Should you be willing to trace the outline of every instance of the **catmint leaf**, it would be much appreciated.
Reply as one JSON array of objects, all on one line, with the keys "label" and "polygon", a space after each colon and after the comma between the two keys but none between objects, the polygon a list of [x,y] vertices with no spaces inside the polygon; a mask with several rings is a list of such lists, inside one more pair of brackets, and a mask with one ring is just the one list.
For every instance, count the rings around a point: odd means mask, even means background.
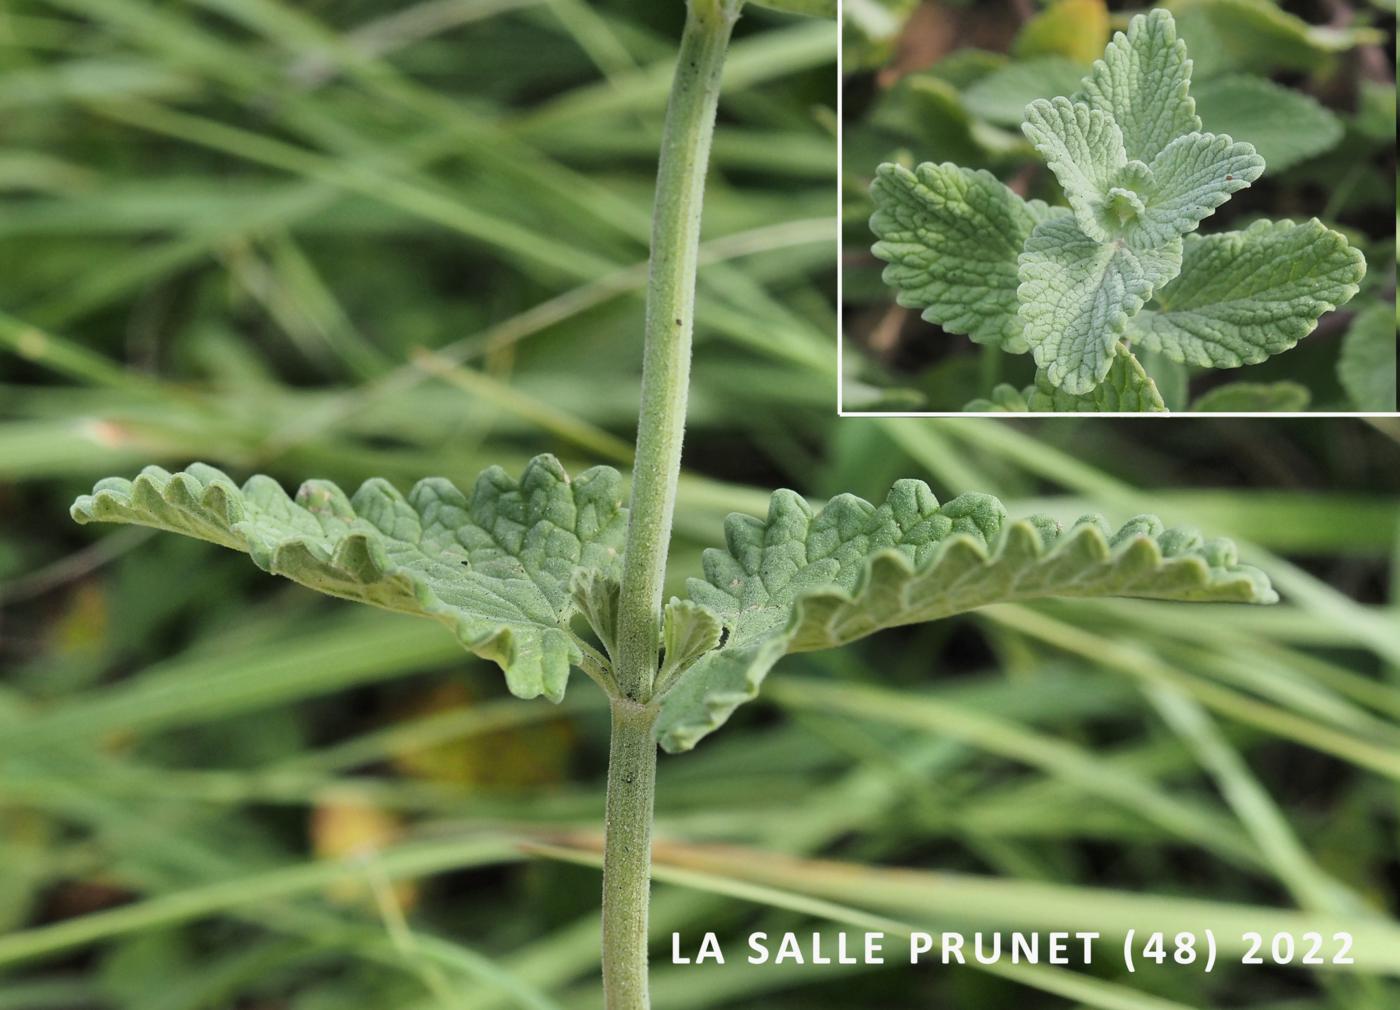
[{"label": "catmint leaf", "polygon": [[981,413],[1002,412],[1026,412],[1030,409],[1024,392],[1007,383],[1000,383],[993,388],[990,398],[978,398],[967,403],[963,409],[967,412]]},{"label": "catmint leaf", "polygon": [[[1227,134],[1251,143],[1274,173],[1332,148],[1343,138],[1343,127],[1337,116],[1310,96],[1257,76],[1231,75],[1193,87],[1197,110],[1207,130]],[[1393,137],[1394,119],[1392,114],[1388,125]]]},{"label": "catmint leaf", "polygon": [[1103,380],[1086,394],[1071,394],[1053,384],[1044,369],[1038,370],[1035,382],[1026,392],[1027,409],[1034,412],[1071,412],[1092,413],[1115,412],[1165,412],[1166,407],[1154,381],[1130,351],[1121,344],[1114,344],[1110,368]]},{"label": "catmint leaf", "polygon": [[1202,79],[1237,70],[1270,73],[1279,69],[1311,71],[1324,67],[1331,56],[1365,43],[1385,45],[1386,32],[1374,26],[1358,22],[1350,26],[1313,25],[1269,0],[1169,0],[1179,22],[1180,34],[1187,40],[1196,64],[1195,74]]},{"label": "catmint leaf", "polygon": [[885,283],[896,289],[899,305],[922,310],[923,318],[957,334],[1016,353],[1027,351],[1018,314],[1018,254],[1037,223],[1068,214],[1038,201],[1025,201],[988,172],[945,164],[921,164],[912,172],[895,164],[881,164],[871,189],[876,208],[870,224],[879,241],[872,247],[875,255],[889,264],[882,273]]},{"label": "catmint leaf", "polygon": [[982,77],[967,87],[962,97],[969,112],[987,121],[1001,126],[1018,128],[1023,124],[1025,106],[1033,100],[1071,94],[1078,90],[1083,74],[1083,66],[1063,57],[1047,56],[1013,62]]},{"label": "catmint leaf", "polygon": [[1137,316],[1129,326],[1128,338],[1177,362],[1210,367],[1234,367],[1256,363],[1292,347],[1315,328],[1319,317],[1352,299],[1365,272],[1365,258],[1340,235],[1313,219],[1303,223],[1259,220],[1244,231],[1186,236],[1180,273],[1159,291],[1155,305]]},{"label": "catmint leaf", "polygon": [[1191,65],[1184,42],[1177,37],[1175,23],[1169,11],[1159,8],[1132,18],[1127,33],[1118,32],[1082,83],[1082,93],[1089,106],[1110,116],[1119,127],[1127,158],[1149,163],[1173,140],[1184,134],[1200,131],[1202,126],[1189,93]]},{"label": "catmint leaf", "polygon": [[711,610],[691,600],[673,598],[664,609],[662,625],[662,642],[664,657],[656,679],[658,687],[662,687],[687,669],[702,656],[718,646],[723,638],[723,626],[719,617]]},{"label": "catmint leaf", "polygon": [[620,604],[620,583],[618,579],[596,568],[579,568],[574,574],[571,584],[571,594],[577,611],[582,614],[610,656],[617,656],[616,644],[618,615]]},{"label": "catmint leaf", "polygon": [[1134,357],[1141,365],[1145,372],[1152,380],[1168,411],[1184,410],[1187,406],[1190,390],[1190,369],[1182,363],[1172,361],[1161,354],[1137,347],[1134,351]]},{"label": "catmint leaf", "polygon": [[1001,384],[993,389],[991,398],[971,401],[964,409],[971,412],[1070,412],[1093,413],[1116,412],[1165,412],[1167,408],[1154,382],[1131,352],[1121,344],[1116,344],[1113,351],[1113,361],[1104,380],[1086,394],[1071,394],[1052,385],[1043,369],[1038,370],[1034,384],[1020,391],[1007,384]]},{"label": "catmint leaf", "polygon": [[1110,199],[1109,191],[1128,161],[1120,129],[1110,115],[1102,111],[1058,97],[1048,101],[1039,99],[1026,106],[1023,132],[1044,158],[1063,189],[1083,233],[1096,241],[1108,241],[1113,236],[1101,217],[1105,201]]},{"label": "catmint leaf", "polygon": [[1304,385],[1289,381],[1280,381],[1272,383],[1238,382],[1223,384],[1201,395],[1190,407],[1190,411],[1203,413],[1236,412],[1241,413],[1296,412],[1306,408],[1312,395]]},{"label": "catmint leaf", "polygon": [[1229,541],[1205,541],[1193,530],[1165,529],[1156,517],[1137,516],[1114,533],[1099,516],[1087,516],[1067,530],[1045,516],[1010,522],[1001,503],[987,494],[965,494],[941,505],[924,483],[909,479],[897,483],[879,507],[852,495],[838,496],[817,514],[794,491],[775,492],[766,519],[734,514],[726,522],[726,549],[704,552],[705,580],[691,580],[688,594],[720,617],[729,636],[722,647],[705,655],[661,697],[660,742],[669,751],[685,750],[723,723],[740,704],[755,697],[768,671],[783,655],[840,646],[886,628],[935,620],[989,604],[1058,596],[1082,597],[1123,596],[1195,601],[1272,602],[1277,598],[1264,573],[1240,563]]},{"label": "catmint leaf", "polygon": [[1250,143],[1238,142],[1223,134],[1191,133],[1173,140],[1152,160],[1145,177],[1140,209],[1122,219],[1122,236],[1135,248],[1144,249],[1153,247],[1194,230],[1235,192],[1247,187],[1264,172],[1264,162]]},{"label": "catmint leaf", "polygon": [[907,75],[913,78],[932,76],[944,81],[960,90],[965,90],[987,76],[1008,65],[1008,59],[1004,54],[974,47],[957,48],[939,59],[925,70]]},{"label": "catmint leaf", "polygon": [[959,91],[954,85],[932,74],[910,74],[886,92],[871,116],[871,122],[879,128],[899,135],[916,138],[921,149],[935,151],[948,160],[962,162],[985,162],[989,153],[1004,153],[1023,142],[1021,138],[971,118],[963,104]]},{"label": "catmint leaf", "polygon": [[1156,288],[1170,280],[1181,267],[1182,241],[1175,238],[1157,248],[1137,251],[1120,242],[1100,243],[1085,235],[1069,218],[1057,218],[1038,225],[1029,237],[1019,262],[1021,316],[1025,338],[1050,383],[1070,394],[1086,394],[1103,380],[1115,360],[1114,348],[1126,330],[1128,319],[1142,308]]},{"label": "catmint leaf", "polygon": [[1383,303],[1370,305],[1355,315],[1343,340],[1337,367],[1338,377],[1349,398],[1358,410],[1369,412],[1390,412],[1396,410],[1396,318],[1393,306]]},{"label": "catmint leaf", "polygon": [[247,553],[258,567],[330,595],[437,620],[450,628],[467,649],[502,666],[511,692],[521,697],[562,698],[570,666],[582,658],[566,626],[573,609],[571,586],[576,572],[586,568],[616,577],[627,527],[618,472],[608,467],[593,468],[571,479],[552,455],[531,460],[518,482],[496,466],[482,473],[469,496],[443,478],[425,478],[405,497],[384,479],[370,479],[350,498],[330,481],[309,480],[292,500],[272,478],[258,475],[239,487],[221,470],[197,462],[179,474],[148,466],[133,480],[108,477],[75,502],[70,511],[75,521],[131,523],[176,532]]}]

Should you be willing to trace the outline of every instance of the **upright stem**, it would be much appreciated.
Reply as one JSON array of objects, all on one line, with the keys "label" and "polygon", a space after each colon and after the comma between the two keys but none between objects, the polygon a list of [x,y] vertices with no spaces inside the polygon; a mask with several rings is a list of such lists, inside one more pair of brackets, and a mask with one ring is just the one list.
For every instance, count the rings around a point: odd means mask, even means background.
[{"label": "upright stem", "polygon": [[613,700],[606,810],[603,879],[603,979],[607,1010],[646,1010],[649,1006],[647,968],[651,830],[656,767],[655,709],[621,698]]},{"label": "upright stem", "polygon": [[703,193],[724,58],[737,9],[736,0],[691,0],[663,131],[655,202],[647,300],[640,414],[618,619],[618,685],[625,697],[648,701],[657,667],[660,606],[681,455],[689,379],[695,286]]},{"label": "upright stem", "polygon": [[655,199],[646,314],[640,415],[618,615],[614,676],[619,694],[613,699],[606,812],[603,894],[603,977],[607,1010],[648,1010],[647,954],[651,829],[655,792],[657,706],[651,702],[658,661],[661,600],[681,457],[689,381],[696,273],[704,186],[725,54],[741,0],[690,0],[663,131]]}]

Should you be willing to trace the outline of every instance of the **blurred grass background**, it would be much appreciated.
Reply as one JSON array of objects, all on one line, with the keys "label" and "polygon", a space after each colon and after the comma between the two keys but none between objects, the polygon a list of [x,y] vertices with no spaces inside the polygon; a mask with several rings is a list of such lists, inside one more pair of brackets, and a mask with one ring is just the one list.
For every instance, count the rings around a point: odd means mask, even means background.
[{"label": "blurred grass background", "polygon": [[[497,669],[467,657],[439,628],[318,598],[205,544],[70,524],[66,505],[98,476],[196,459],[283,479],[448,476],[467,484],[481,467],[556,451],[570,466],[627,461],[636,396],[646,227],[656,139],[680,5],[462,0],[391,6],[352,2],[36,0],[0,12],[0,705],[0,1008],[12,1010],[298,1010],[597,1007],[597,871],[589,864],[602,810],[607,713],[581,679],[561,707],[507,698]],[[1398,1002],[1400,628],[1392,569],[1400,559],[1398,432],[1354,422],[992,423],[842,420],[834,418],[834,30],[830,24],[751,12],[731,64],[707,209],[694,398],[672,571],[694,571],[729,510],[761,511],[773,486],[878,497],[895,477],[922,476],[945,498],[970,488],[1001,494],[1016,513],[1147,512],[1239,539],[1286,596],[1272,609],[1105,603],[1003,608],[784,663],[762,699],[693,753],[661,762],[655,1004],[667,1008],[1066,1007],[1387,1010]],[[1343,970],[1163,967],[1128,976],[1109,957],[1088,971],[1037,969],[667,967],[668,932],[718,930],[736,950],[749,930],[1102,928],[1110,950],[1130,924],[1171,930],[1215,924],[1235,958],[1240,929],[1353,929],[1357,964]]]},{"label": "blurred grass background", "polygon": [[[1202,233],[1242,229],[1259,218],[1323,221],[1365,254],[1369,268],[1360,293],[1295,347],[1260,364],[1232,369],[1201,369],[1148,352],[1138,354],[1171,411],[1395,411],[1395,0],[1163,0],[1193,61],[1191,93],[1205,129],[1253,143],[1268,164],[1264,176],[1201,224]],[[1036,374],[1030,355],[1010,355],[945,331],[896,303],[872,252],[870,184],[878,164],[952,163],[991,172],[1022,196],[1063,204],[1062,191],[1020,130],[1025,105],[1035,99],[1072,94],[1114,33],[1151,5],[1120,0],[851,0],[844,39],[843,257],[846,399],[847,409],[959,411],[1003,382],[1022,389]]]}]

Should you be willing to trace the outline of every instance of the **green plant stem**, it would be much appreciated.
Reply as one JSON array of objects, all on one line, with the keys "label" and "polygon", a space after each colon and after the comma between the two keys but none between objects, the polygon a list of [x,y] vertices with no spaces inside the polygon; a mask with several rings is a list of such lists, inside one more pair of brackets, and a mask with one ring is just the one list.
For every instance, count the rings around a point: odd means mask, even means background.
[{"label": "green plant stem", "polygon": [[688,391],[698,250],[704,182],[725,54],[737,8],[733,0],[691,0],[663,132],[655,202],[647,300],[640,414],[619,609],[617,681],[624,696],[643,702],[648,700],[657,667],[660,606],[680,463]]},{"label": "green plant stem", "polygon": [[740,0],[690,0],[661,141],[649,268],[640,415],[618,615],[617,648],[605,827],[602,963],[607,1010],[647,1010],[649,1004],[647,970],[648,910],[651,862],[650,841],[656,771],[655,708],[650,702],[658,666],[660,608],[680,465],[688,391],[703,192],[725,56]]},{"label": "green plant stem", "polygon": [[651,829],[654,799],[657,749],[654,734],[656,708],[620,698],[613,700],[607,792],[603,876],[603,979],[607,1010],[645,1010],[649,1005],[647,969],[649,892],[651,868]]}]

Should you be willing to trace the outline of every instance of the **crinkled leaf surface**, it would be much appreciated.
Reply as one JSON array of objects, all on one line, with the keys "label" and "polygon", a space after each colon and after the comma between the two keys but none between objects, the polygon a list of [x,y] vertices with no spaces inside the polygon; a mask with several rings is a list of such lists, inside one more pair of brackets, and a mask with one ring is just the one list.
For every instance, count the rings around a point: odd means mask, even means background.
[{"label": "crinkled leaf surface", "polygon": [[672,598],[664,608],[661,637],[664,655],[657,677],[657,685],[663,685],[686,670],[697,660],[720,644],[723,636],[723,626],[721,620],[713,611],[691,600]]},{"label": "crinkled leaf surface", "polygon": [[1082,84],[1083,94],[1090,107],[1109,114],[1120,129],[1127,158],[1149,163],[1175,138],[1203,128],[1189,93],[1191,65],[1184,42],[1177,38],[1174,20],[1168,12],[1159,8],[1131,19],[1127,33],[1117,33]]},{"label": "crinkled leaf surface", "polygon": [[582,615],[609,655],[616,655],[616,646],[618,615],[620,607],[620,581],[612,573],[593,568],[581,568],[575,571],[571,584],[571,592],[576,609]]},{"label": "crinkled leaf surface", "polygon": [[1155,517],[1140,516],[1113,533],[1099,517],[1085,517],[1068,530],[1044,516],[1009,523],[1002,503],[984,494],[967,494],[941,505],[922,481],[899,481],[879,507],[851,495],[839,496],[817,514],[791,490],[774,493],[766,520],[735,514],[726,523],[727,548],[704,553],[705,580],[691,580],[688,594],[720,617],[729,635],[722,647],[703,656],[663,697],[659,729],[662,746],[671,751],[685,750],[723,723],[737,706],[754,697],[768,671],[785,654],[839,646],[885,628],[934,620],[988,604],[1056,596],[1126,596],[1195,601],[1273,602],[1275,594],[1261,571],[1239,564],[1232,543],[1204,540],[1190,530],[1165,530]]},{"label": "crinkled leaf surface", "polygon": [[1233,193],[1250,185],[1264,171],[1264,163],[1249,143],[1233,141],[1229,136],[1194,132],[1173,139],[1147,163],[1128,159],[1120,129],[1106,112],[1062,98],[1029,103],[1023,130],[1059,180],[1082,232],[1100,243],[1122,238],[1136,250],[1152,249],[1193,230]]},{"label": "crinkled leaf surface", "polygon": [[1136,249],[1152,248],[1194,230],[1235,192],[1247,187],[1264,172],[1264,161],[1249,143],[1235,141],[1223,134],[1192,133],[1174,139],[1152,160],[1147,174],[1148,186],[1141,196],[1143,207],[1139,214],[1124,224],[1124,237]]},{"label": "crinkled leaf surface", "polygon": [[1122,135],[1112,117],[1103,111],[1058,97],[1048,101],[1038,100],[1026,106],[1023,132],[1045,159],[1063,189],[1081,230],[1096,241],[1106,241],[1112,236],[1101,217],[1103,206],[1112,186],[1127,161]]},{"label": "crinkled leaf surface", "polygon": [[1182,241],[1175,238],[1159,248],[1137,252],[1120,242],[1100,243],[1082,233],[1071,218],[1056,218],[1035,227],[1020,258],[1020,315],[1024,325],[1024,337],[1052,385],[1072,394],[1086,394],[1105,378],[1114,360],[1114,347],[1125,331],[1129,318],[1141,309],[1156,288],[1170,280],[1181,266]]},{"label": "crinkled leaf surface", "polygon": [[1343,341],[1337,367],[1339,380],[1356,408],[1363,411],[1390,412],[1396,410],[1396,320],[1393,306],[1385,302],[1366,307],[1354,317]]},{"label": "crinkled leaf surface", "polygon": [[885,282],[896,289],[899,305],[923,310],[923,317],[952,333],[965,334],[978,341],[1023,354],[1027,347],[1021,335],[1017,296],[1018,278],[1017,258],[1036,223],[1067,214],[1037,201],[1025,201],[988,172],[945,164],[921,164],[913,172],[893,164],[880,165],[871,191],[877,208],[870,224],[879,241],[872,247],[875,255],[889,264],[882,273]]},{"label": "crinkled leaf surface", "polygon": [[1120,413],[1165,412],[1167,408],[1154,381],[1130,351],[1120,343],[1114,347],[1113,361],[1104,380],[1087,394],[1070,394],[1050,383],[1043,369],[1038,370],[1035,383],[1021,391],[1008,384],[1000,384],[993,389],[991,398],[971,401],[964,409],[970,412],[1043,412]]},{"label": "crinkled leaf surface", "polygon": [[1130,351],[1121,344],[1115,344],[1110,367],[1104,379],[1086,394],[1071,394],[1051,383],[1043,369],[1038,371],[1034,385],[1025,391],[1028,410],[1036,412],[1164,412],[1166,407],[1153,380]]},{"label": "crinkled leaf surface", "polygon": [[248,553],[258,567],[331,595],[435,619],[450,627],[467,649],[502,666],[511,692],[521,697],[562,698],[570,666],[582,658],[566,626],[572,610],[571,582],[580,568],[616,575],[627,525],[618,472],[606,467],[593,468],[571,480],[553,456],[532,459],[518,482],[498,467],[483,472],[469,496],[441,477],[421,480],[406,497],[385,481],[371,478],[350,498],[329,481],[304,482],[293,501],[271,477],[255,476],[240,487],[211,465],[195,464],[179,474],[148,466],[133,480],[109,477],[72,505],[74,520],[129,523],[177,532]]},{"label": "crinkled leaf surface", "polygon": [[1129,338],[1178,362],[1213,367],[1232,367],[1256,363],[1290,348],[1314,329],[1320,316],[1353,298],[1365,271],[1364,257],[1341,236],[1314,219],[1304,223],[1257,221],[1245,231],[1186,236],[1180,273],[1158,293],[1156,306],[1139,314],[1129,325]]},{"label": "crinkled leaf surface", "polygon": [[1198,112],[1207,130],[1224,133],[1252,144],[1273,173],[1334,147],[1343,137],[1343,127],[1337,116],[1309,95],[1253,75],[1230,75],[1193,87]]}]

